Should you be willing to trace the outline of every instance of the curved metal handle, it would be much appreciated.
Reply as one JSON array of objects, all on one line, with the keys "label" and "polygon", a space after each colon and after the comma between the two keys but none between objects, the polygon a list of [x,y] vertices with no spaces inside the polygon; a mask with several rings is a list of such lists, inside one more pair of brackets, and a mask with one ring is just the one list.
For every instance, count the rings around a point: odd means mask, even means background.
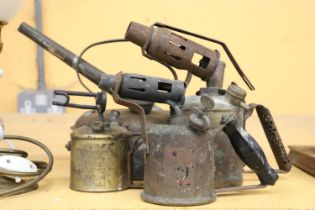
[{"label": "curved metal handle", "polygon": [[119,94],[119,92],[121,85],[123,77],[123,73],[122,72],[118,72],[116,76],[116,83],[112,94],[113,98],[116,103],[127,107],[139,114],[141,126],[142,134],[142,138],[143,138],[148,150],[149,150],[149,145],[146,126],[146,121],[145,112],[143,108],[139,105],[128,100],[122,99]]},{"label": "curved metal handle", "polygon": [[274,185],[278,178],[278,176],[275,170],[271,168],[262,149],[253,137],[245,130],[241,127],[236,126],[236,118],[233,116],[223,117],[222,121],[225,125],[223,130],[228,136],[234,149],[243,162],[256,173],[262,185]]},{"label": "curved metal handle", "polygon": [[281,138],[278,131],[275,123],[269,109],[262,105],[256,105],[256,110],[265,134],[273,153],[280,170],[285,172],[289,172],[291,168],[292,165],[289,159],[286,151]]}]

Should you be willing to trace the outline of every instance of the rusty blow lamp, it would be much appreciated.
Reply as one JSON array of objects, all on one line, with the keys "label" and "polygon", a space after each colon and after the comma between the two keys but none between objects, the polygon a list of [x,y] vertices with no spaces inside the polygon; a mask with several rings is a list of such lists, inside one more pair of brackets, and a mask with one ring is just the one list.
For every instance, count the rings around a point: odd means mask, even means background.
[{"label": "rusty blow lamp", "polygon": [[[170,29],[220,44],[224,48],[235,67],[246,82],[248,80],[240,68],[226,44],[220,41],[198,35],[168,26],[159,23],[151,27],[147,27],[137,23],[131,22],[126,33],[126,40],[127,40],[142,46],[142,51],[145,56],[157,61],[171,69],[175,79],[177,78],[176,72],[171,68],[173,67],[188,70],[188,73],[185,82],[187,86],[193,74],[206,81],[207,87],[222,87],[225,65],[224,61],[219,61],[219,55],[218,51],[214,51],[173,33]],[[242,174],[243,164],[234,151],[227,136],[221,130],[222,135],[217,135],[214,142],[216,155],[215,164],[217,169],[215,173],[215,184],[216,188],[228,187],[233,186],[237,186],[242,184]],[[152,103],[141,101],[137,101],[141,106],[145,108],[148,128],[157,123],[167,124],[168,114],[166,111],[151,111]],[[140,149],[135,152],[133,164],[134,179],[142,180],[144,172],[143,150]],[[140,131],[139,123],[132,123],[139,120],[137,116],[131,112],[126,110],[121,110],[121,115],[126,122],[130,122],[131,130],[136,131]],[[97,113],[88,112],[81,116],[77,121],[74,127],[79,127],[90,123],[94,121],[98,118]],[[201,60],[194,63],[192,61],[194,57],[198,57],[198,55],[202,56]],[[185,104],[190,102],[190,96],[188,96]],[[219,155],[222,153],[226,154],[225,156]],[[248,82],[251,88],[253,86]],[[148,35],[152,35],[151,39]],[[107,41],[102,43],[109,43]]]},{"label": "rusty blow lamp", "polygon": [[[78,191],[101,192],[117,191],[138,186],[133,182],[132,173],[132,153],[133,149],[128,149],[129,141],[132,147],[138,134],[134,134],[128,130],[125,124],[119,118],[119,111],[111,111],[108,122],[104,120],[103,112],[105,112],[106,98],[103,92],[97,94],[58,90],[54,92],[56,96],[65,96],[65,101],[55,100],[52,105],[56,105],[84,109],[94,109],[98,111],[99,117],[99,121],[94,122],[89,126],[83,126],[73,131],[71,135],[71,141],[68,147],[71,151],[71,173],[70,188]],[[136,100],[139,96],[138,93],[148,92],[151,96],[146,99],[150,101],[166,102],[170,100],[178,102],[183,101],[185,89],[182,82],[144,76],[133,74],[133,76],[118,73],[115,78],[102,75],[101,77],[102,83],[101,87],[106,90],[110,90],[116,103],[126,106],[140,114],[142,126],[142,139],[147,139],[146,134],[146,127],[144,110],[137,104],[133,102],[121,99],[119,95],[123,95]],[[96,98],[96,106],[84,105],[70,103],[70,95],[92,97]],[[163,94],[162,88],[159,84],[165,85],[165,87],[169,87],[168,94]],[[147,85],[148,81],[152,86]],[[171,87],[175,88],[174,92]]]},{"label": "rusty blow lamp", "polygon": [[[245,130],[245,122],[252,114],[255,108],[265,134],[273,153],[279,168],[278,172],[285,173],[291,170],[291,163],[288,158],[287,154],[276,126],[269,109],[262,105],[254,104],[245,105],[246,92],[236,84],[232,83],[226,90],[216,87],[211,87],[201,88],[198,92],[196,96],[191,96],[187,97],[183,108],[185,115],[190,114],[192,109],[196,107],[200,108],[204,107],[208,107],[204,112],[211,118],[213,129],[223,123],[225,127],[217,133],[214,143],[215,159],[215,164],[216,168],[215,175],[215,180],[216,188],[239,186],[242,184],[243,163],[238,158],[239,154],[237,149],[231,147],[235,147],[234,142],[251,142],[250,138],[252,138],[249,133]],[[263,184],[266,181],[260,180]],[[222,153],[227,155],[222,157]],[[232,124],[235,128],[231,128]]]},{"label": "rusty blow lamp", "polygon": [[[233,82],[226,91],[221,89],[219,93],[214,92],[219,90],[216,88],[206,90],[211,92],[203,92],[201,96],[196,96],[194,103],[186,104],[182,108],[173,108],[178,111],[170,117],[169,125],[163,125],[157,124],[151,127],[148,131],[148,152],[145,157],[144,190],[141,195],[143,200],[156,204],[182,206],[191,205],[199,205],[211,202],[216,199],[216,193],[262,188],[268,185],[274,185],[278,178],[277,171],[270,166],[262,150],[256,141],[244,128],[245,119],[252,113],[255,107],[264,129],[264,130],[280,169],[286,172],[290,170],[291,165],[269,110],[263,106],[254,104],[246,105],[244,100],[247,93]],[[258,185],[232,186],[228,185],[224,187],[224,178],[220,179],[220,173],[225,170],[222,164],[226,164],[231,165],[231,160],[215,156],[223,153],[218,146],[222,142],[215,142],[220,139],[223,140],[228,139],[233,148],[230,152],[235,152],[240,159],[257,174],[260,182]],[[217,166],[221,167],[218,174],[215,173]],[[217,187],[215,182],[220,183],[221,187]],[[224,138],[216,137],[219,135],[225,135]],[[232,170],[230,176],[234,175]]]},{"label": "rusty blow lamp", "polygon": [[[123,123],[119,123],[119,112],[112,110],[108,119],[105,120],[103,113],[106,107],[106,93],[90,93],[73,91],[55,90],[54,93],[56,97],[53,102],[54,105],[84,109],[92,109],[97,111],[99,115],[99,120],[89,125],[80,127],[74,130],[71,134],[71,140],[66,146],[71,153],[70,188],[77,191],[94,192],[108,192],[124,190],[130,187],[133,181],[130,178],[130,174],[128,144],[127,138],[132,135]],[[86,105],[71,103],[70,96],[90,97],[95,98],[96,105]]]},{"label": "rusty blow lamp", "polygon": [[[215,121],[213,125],[217,126],[221,121],[222,116],[228,113],[233,114],[237,121],[238,127],[245,128],[245,121],[252,113],[253,107],[249,108],[242,102],[243,107],[239,104],[235,104],[235,98],[239,97],[243,101],[247,93],[236,85],[230,85],[225,94],[222,88],[224,75],[225,63],[219,60],[219,54],[216,50],[212,50],[179,35],[174,32],[195,37],[201,39],[221,45],[239,74],[251,90],[255,90],[253,86],[242,70],[226,44],[224,42],[161,23],[156,23],[149,27],[143,25],[135,22],[131,22],[126,32],[125,39],[141,47],[144,56],[159,62],[170,67],[187,70],[189,74],[193,74],[206,82],[206,87],[201,89],[198,93],[203,92],[207,92],[218,98],[217,102],[219,102],[215,109],[208,113],[208,116]],[[215,162],[216,169],[215,174],[215,182],[216,188],[238,186],[242,184],[242,178],[243,164],[231,147],[229,136],[225,132],[219,131],[214,140]],[[270,112],[266,107],[260,105],[255,107],[266,135],[277,161],[279,168],[282,172],[286,172],[290,170],[291,165],[288,159],[279,134],[276,128]],[[185,99],[184,109],[186,114],[190,113],[194,106],[200,106],[200,96],[189,96]],[[195,55],[199,55],[199,62],[194,61]],[[189,79],[188,75],[185,82],[189,84]],[[196,97],[198,102],[194,103]]]},{"label": "rusty blow lamp", "polygon": [[[214,42],[221,45],[242,77],[248,84],[252,90],[253,87],[239,66],[226,44],[221,41],[216,40],[159,23],[149,27],[133,22],[131,22],[128,28],[125,36],[126,40],[130,41],[142,47],[143,55],[155,60],[169,68],[177,80],[177,74],[171,67],[188,70],[188,73],[185,82],[188,85],[193,74],[206,82],[207,87],[222,87],[225,67],[225,63],[219,60],[219,55],[218,51],[207,48],[174,33],[171,30],[194,36],[209,41]],[[242,181],[242,174],[243,164],[239,159],[233,150],[228,138],[222,130],[222,135],[215,136],[215,151],[217,154],[215,160],[216,169],[215,182],[216,188],[235,186],[241,185]],[[162,110],[158,112],[154,111],[150,112],[150,107],[146,106],[147,120],[149,128],[152,124],[161,123],[166,124],[168,116],[166,112]],[[143,179],[143,152],[139,151],[135,153],[134,166],[134,178],[139,179]],[[85,113],[81,118],[77,120],[75,127],[95,121],[97,118],[97,113]],[[139,119],[130,112],[124,111],[122,114],[127,121]],[[139,130],[139,127],[133,125],[132,131]],[[199,56],[200,60],[193,62],[193,58]],[[190,95],[186,99],[185,104],[190,102]],[[142,104],[148,104],[148,102],[142,102]],[[220,155],[223,152],[225,156]]]},{"label": "rusty blow lamp", "polygon": [[[214,170],[213,159],[214,151],[211,143],[217,131],[222,130],[226,133],[235,151],[244,163],[256,173],[260,181],[259,187],[274,184],[278,178],[276,171],[271,168],[262,150],[253,137],[246,133],[239,121],[236,113],[243,110],[230,111],[226,114],[219,114],[221,119],[214,123],[215,127],[211,128],[213,115],[209,114],[215,107],[215,97],[204,97],[200,98],[201,109],[195,108],[186,116],[182,114],[185,95],[185,83],[175,80],[170,80],[135,74],[127,74],[107,75],[84,60],[78,60],[76,55],[24,23],[19,27],[19,31],[31,39],[70,66],[75,68],[82,75],[113,96],[115,102],[128,107],[140,114],[141,136],[146,146],[145,151],[145,161],[144,190],[141,197],[146,201],[166,205],[196,205],[210,202],[215,199],[215,193],[233,190],[241,188],[226,188],[214,190],[213,174]],[[137,103],[133,103],[128,99],[170,104],[171,110],[168,125],[162,124],[155,124],[147,130],[144,110]],[[244,95],[235,85],[228,88],[224,100],[235,106],[244,107]],[[244,188],[252,189],[258,186]]]},{"label": "rusty blow lamp", "polygon": [[157,124],[152,126],[148,131],[148,149],[145,155],[144,189],[141,195],[142,199],[148,202],[164,205],[183,206],[198,205],[213,202],[216,198],[216,194],[214,190],[214,159],[213,142],[215,134],[213,130],[209,132],[211,122],[209,118],[203,113],[199,109],[195,109],[187,118],[181,113],[181,109],[177,104],[173,104],[174,111],[169,120],[169,124]]},{"label": "rusty blow lamp", "polygon": [[[207,82],[207,84],[212,83],[214,78],[212,78],[213,74],[216,78],[220,79],[222,72],[222,67],[219,68],[218,73],[215,73],[220,63],[220,55],[218,51],[210,49],[173,32],[173,31],[177,32],[221,45],[241,77],[250,89],[254,91],[254,87],[242,70],[235,59],[228,47],[224,42],[180,29],[178,28],[161,23],[156,23],[149,27],[135,22],[131,22],[125,34],[125,39],[141,47],[143,56],[155,60],[167,66],[189,71],[188,74],[192,74]],[[188,75],[186,79],[189,84],[190,77]]]},{"label": "rusty blow lamp", "polygon": [[[191,36],[221,45],[227,54],[229,58],[240,75],[252,91],[253,86],[240,67],[228,47],[224,42],[190,32],[160,23],[156,23],[149,27],[132,21],[129,25],[124,38],[141,47],[143,55],[148,58],[159,62],[172,68],[173,67],[188,71],[185,81],[188,85],[193,74],[206,82],[206,87],[215,87],[222,88],[225,67],[225,63],[220,60],[220,55],[217,50],[213,50],[201,45],[182,36],[182,34]],[[242,184],[243,164],[234,151],[226,134],[221,130],[216,136],[214,141],[215,155],[215,164],[216,168],[215,175],[215,187],[219,188],[235,186],[239,186]],[[193,96],[187,96],[184,107],[189,107]],[[192,113],[186,109],[184,113]],[[181,33],[179,35],[175,32]]]},{"label": "rusty blow lamp", "polygon": [[[129,107],[134,111],[141,112],[142,119],[145,119],[144,115],[138,105],[124,100],[125,99],[141,100],[164,103],[171,101],[179,102],[184,101],[185,91],[185,85],[182,81],[150,77],[144,75],[134,74],[126,74],[108,75],[104,73],[85,61],[81,59],[77,70],[84,76],[88,78],[106,92],[112,94],[116,102]],[[97,174],[91,174],[87,180],[85,175],[80,176],[79,172],[82,167],[76,168],[78,161],[73,157],[79,155],[83,143],[93,145],[92,149],[101,142],[107,141],[104,135],[108,138],[108,135],[112,136],[111,132],[104,130],[96,130],[92,127],[79,128],[72,133],[72,138],[71,142],[74,142],[76,152],[71,143],[72,169],[79,174],[79,175],[71,175],[71,189],[87,191],[105,191],[122,190],[129,186],[122,183],[123,179],[114,186],[109,186],[106,181],[112,179],[118,174],[108,171],[108,177],[100,179],[102,173],[96,168],[100,166],[93,166]],[[24,34],[31,38],[40,45],[72,67],[73,67],[77,57],[74,54],[40,33],[26,24],[22,24],[19,29]],[[56,105],[62,105],[70,107],[83,108],[91,109],[93,107],[81,105],[81,106],[69,103],[69,94],[80,95],[80,93],[62,92],[56,91],[57,95],[61,95],[65,96],[67,100],[62,103],[53,103]],[[117,157],[111,164],[124,165],[128,165],[122,163],[122,160],[126,160],[125,153]],[[100,161],[105,159],[112,153],[108,152],[100,157]],[[121,175],[125,177],[129,174],[127,170],[121,170]],[[88,169],[89,162],[83,162],[83,168]],[[128,145],[127,137],[120,140]],[[111,137],[109,141],[117,141],[117,138]],[[101,148],[97,151],[108,150],[111,148]],[[87,154],[95,155],[91,149]],[[82,174],[87,174],[91,173],[89,170]],[[87,137],[91,137],[90,141],[86,141]],[[95,188],[95,182],[99,184]],[[93,138],[90,136],[94,132]],[[103,172],[103,167],[99,169]],[[144,129],[146,126],[140,126]],[[112,167],[107,164],[106,167]],[[144,130],[142,133],[146,133]],[[87,149],[85,146],[83,149]]]}]

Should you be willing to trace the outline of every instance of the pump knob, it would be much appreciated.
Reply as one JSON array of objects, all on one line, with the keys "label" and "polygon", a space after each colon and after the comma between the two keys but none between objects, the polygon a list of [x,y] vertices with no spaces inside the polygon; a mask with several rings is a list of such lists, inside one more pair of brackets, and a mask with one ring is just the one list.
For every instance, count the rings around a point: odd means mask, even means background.
[{"label": "pump knob", "polygon": [[192,114],[189,117],[189,126],[195,130],[201,132],[207,131],[210,128],[211,122],[207,115],[200,110],[201,109],[195,108],[192,110]]}]

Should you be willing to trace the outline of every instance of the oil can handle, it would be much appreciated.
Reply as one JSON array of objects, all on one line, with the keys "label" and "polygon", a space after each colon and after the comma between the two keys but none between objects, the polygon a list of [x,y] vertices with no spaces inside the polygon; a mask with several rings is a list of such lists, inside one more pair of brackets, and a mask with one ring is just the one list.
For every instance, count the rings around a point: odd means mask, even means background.
[{"label": "oil can handle", "polygon": [[256,173],[262,185],[274,185],[278,178],[277,172],[270,166],[263,151],[259,145],[256,141],[246,130],[241,127],[236,125],[236,118],[232,115],[222,117],[222,121],[225,125],[223,130],[227,135],[234,149],[243,162]]},{"label": "oil can handle", "polygon": [[273,153],[280,170],[286,172],[290,171],[292,165],[289,159],[286,151],[280,136],[275,123],[271,114],[270,110],[266,107],[262,105],[257,105],[256,107],[256,111],[259,118],[265,134]]}]

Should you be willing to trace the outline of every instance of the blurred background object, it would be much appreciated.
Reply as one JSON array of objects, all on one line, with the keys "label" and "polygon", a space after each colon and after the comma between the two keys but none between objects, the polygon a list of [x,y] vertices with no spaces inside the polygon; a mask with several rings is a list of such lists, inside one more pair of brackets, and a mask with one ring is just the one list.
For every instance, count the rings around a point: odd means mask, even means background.
[{"label": "blurred background object", "polygon": [[22,0],[0,0],[0,53],[2,50],[2,46],[3,44],[1,40],[1,30],[8,22],[11,18],[13,18],[21,7],[22,3]]},{"label": "blurred background object", "polygon": [[[18,94],[18,112],[26,114],[35,113],[65,113],[65,108],[52,105],[53,91],[46,88],[45,73],[44,65],[43,50],[41,47],[37,46],[37,73],[38,71],[37,89],[33,90],[25,90]],[[42,24],[42,0],[34,0],[35,4],[35,15],[36,29],[41,32],[43,27]]]},{"label": "blurred background object", "polygon": [[296,145],[293,145],[289,146],[290,150],[289,157],[294,165],[299,168],[313,176],[315,176],[315,146]]},{"label": "blurred background object", "polygon": [[0,20],[3,21],[7,22],[12,18],[14,17],[21,7],[22,5],[22,0],[0,0]]}]

